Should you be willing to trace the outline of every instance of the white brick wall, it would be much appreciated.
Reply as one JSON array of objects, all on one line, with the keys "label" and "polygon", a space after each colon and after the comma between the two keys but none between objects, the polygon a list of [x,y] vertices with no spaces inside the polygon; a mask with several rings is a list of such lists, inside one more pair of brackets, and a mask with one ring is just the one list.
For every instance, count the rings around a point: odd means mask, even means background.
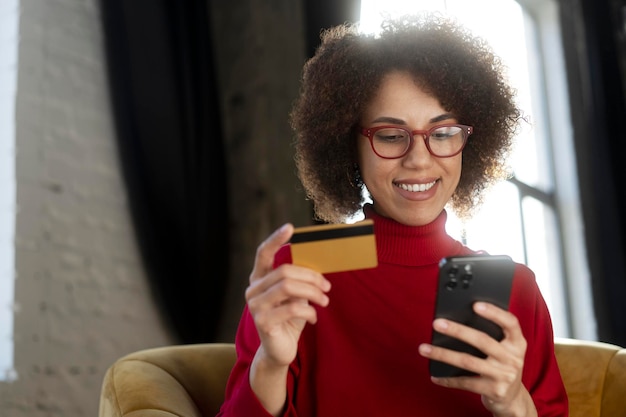
[{"label": "white brick wall", "polygon": [[0,417],[22,417],[55,416],[72,417],[97,415],[99,392],[105,369],[118,357],[134,350],[173,343],[156,310],[145,279],[134,240],[122,178],[119,171],[107,85],[98,0],[21,0],[18,88],[17,92],[16,137],[17,214],[15,243],[17,278],[15,282],[16,302],[20,307],[14,322],[16,382],[0,384]]}]

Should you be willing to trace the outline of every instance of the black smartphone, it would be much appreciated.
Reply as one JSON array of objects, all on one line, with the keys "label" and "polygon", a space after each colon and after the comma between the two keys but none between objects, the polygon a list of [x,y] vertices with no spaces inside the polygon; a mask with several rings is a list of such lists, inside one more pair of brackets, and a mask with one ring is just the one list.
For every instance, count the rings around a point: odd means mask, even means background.
[{"label": "black smartphone", "polygon": [[[478,301],[488,302],[508,310],[515,264],[509,256],[480,254],[444,258],[440,261],[435,314],[435,318],[445,318],[477,329],[500,341],[503,337],[502,329],[496,324],[476,314],[473,310],[473,304]],[[432,344],[454,350],[468,353],[485,358],[485,354],[476,348],[457,339],[442,334],[433,330]],[[439,361],[430,360],[430,375],[440,377],[467,376],[475,375],[471,372]]]}]

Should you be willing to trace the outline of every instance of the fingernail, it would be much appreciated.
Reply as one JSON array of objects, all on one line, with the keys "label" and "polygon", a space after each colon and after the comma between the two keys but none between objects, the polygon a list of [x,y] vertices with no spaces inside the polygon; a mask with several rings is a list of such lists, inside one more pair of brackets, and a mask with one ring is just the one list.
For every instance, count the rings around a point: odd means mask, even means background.
[{"label": "fingernail", "polygon": [[434,322],[434,327],[438,330],[446,330],[449,326],[448,322],[446,320],[442,319],[436,319]]},{"label": "fingernail", "polygon": [[432,348],[430,345],[426,344],[421,344],[418,349],[421,355],[427,355],[431,353],[432,352]]},{"label": "fingernail", "polygon": [[481,302],[477,302],[476,304],[475,302],[475,310],[483,312],[487,310],[487,305]]}]

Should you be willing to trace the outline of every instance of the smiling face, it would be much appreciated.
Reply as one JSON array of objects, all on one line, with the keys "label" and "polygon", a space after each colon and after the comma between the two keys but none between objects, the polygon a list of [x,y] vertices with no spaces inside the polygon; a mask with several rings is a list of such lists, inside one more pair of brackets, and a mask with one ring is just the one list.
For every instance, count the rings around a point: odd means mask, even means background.
[{"label": "smiling face", "polygon": [[[359,165],[363,180],[372,197],[375,211],[385,217],[391,218],[403,224],[414,226],[425,225],[435,220],[439,215],[452,196],[460,180],[462,161],[462,154],[447,158],[439,158],[430,154],[421,135],[415,135],[413,146],[407,154],[397,159],[382,159],[374,153],[366,136],[359,135],[357,142]],[[458,122],[452,115],[444,110],[437,99],[429,95],[417,86],[410,74],[403,72],[391,72],[384,77],[379,90],[367,107],[360,121],[362,127],[374,127],[384,125],[395,125],[412,130],[425,130],[440,124]]]}]

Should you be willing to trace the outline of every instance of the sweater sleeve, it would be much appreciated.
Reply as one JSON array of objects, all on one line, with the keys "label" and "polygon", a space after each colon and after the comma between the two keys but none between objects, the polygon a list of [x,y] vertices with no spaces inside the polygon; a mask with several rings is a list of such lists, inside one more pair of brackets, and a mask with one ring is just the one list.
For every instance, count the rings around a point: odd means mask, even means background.
[{"label": "sweater sleeve", "polygon": [[[235,342],[237,359],[229,377],[225,393],[225,400],[217,416],[222,417],[271,417],[257,398],[250,385],[249,378],[250,366],[260,344],[260,340],[252,317],[246,305],[242,315],[237,332]],[[297,417],[293,401],[294,381],[297,374],[297,360],[290,366],[287,383],[287,405],[283,417]],[[277,255],[277,264],[288,262],[290,258],[288,249],[284,248]]]},{"label": "sweater sleeve", "polygon": [[568,417],[568,399],[557,363],[555,354],[553,330],[549,311],[535,280],[534,274],[527,267],[519,265],[517,269],[512,291],[510,306],[510,311],[518,317],[528,347],[526,353],[524,370],[522,378],[524,384],[532,397],[540,417]]}]

